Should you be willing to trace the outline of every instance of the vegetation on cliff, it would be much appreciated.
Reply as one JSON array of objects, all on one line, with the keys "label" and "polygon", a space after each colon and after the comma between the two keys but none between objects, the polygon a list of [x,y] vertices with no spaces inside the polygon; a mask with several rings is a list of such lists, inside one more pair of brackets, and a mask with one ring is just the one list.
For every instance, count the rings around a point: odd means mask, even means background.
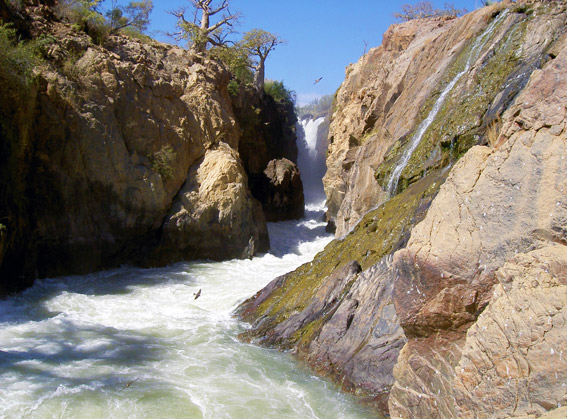
[{"label": "vegetation on cliff", "polygon": [[442,17],[455,18],[463,15],[469,12],[465,9],[458,9],[451,3],[445,3],[444,8],[442,9],[437,9],[428,1],[421,1],[414,4],[403,4],[401,7],[401,11],[393,14],[394,18],[401,22],[410,21],[410,20],[437,17]]},{"label": "vegetation on cliff", "polygon": [[[548,303],[542,296],[552,288],[563,294],[565,262],[564,162],[560,160],[565,146],[563,76],[565,5],[557,2],[528,2],[490,6],[458,19],[434,18],[417,23],[410,21],[390,28],[384,37],[384,43],[347,70],[347,77],[337,95],[332,120],[326,182],[330,209],[340,222],[340,234],[311,262],[279,278],[242,305],[240,315],[253,324],[243,338],[293,351],[320,373],[331,377],[346,389],[372,399],[373,403],[398,417],[427,417],[438,414],[448,417],[507,417],[514,414],[541,414],[563,404],[558,390],[566,369],[564,360],[554,378],[548,378],[548,363],[539,358],[546,351],[554,353],[563,340],[559,336],[567,304],[564,295]],[[401,175],[401,182],[392,197],[384,194],[385,187],[419,125],[433,115]],[[546,270],[544,291],[539,279],[527,287],[528,271],[540,276],[544,253],[554,268]],[[535,326],[537,313],[549,312],[548,327]],[[534,302],[520,305],[520,294]],[[503,301],[514,300],[514,310]],[[497,316],[507,311],[506,320]]]},{"label": "vegetation on cliff", "polygon": [[268,55],[279,45],[285,42],[276,35],[261,29],[253,29],[245,33],[239,41],[234,38],[234,27],[241,16],[240,13],[232,13],[229,8],[231,3],[227,0],[220,1],[208,0],[194,0],[190,2],[193,15],[193,20],[187,17],[188,12],[187,7],[181,7],[171,12],[177,19],[177,31],[171,34],[175,39],[187,41],[190,49],[193,53],[202,54],[208,52],[222,60],[230,69],[235,77],[230,91],[235,92],[238,82],[251,83],[259,93],[264,92],[265,65]]},{"label": "vegetation on cliff", "polygon": [[[230,95],[227,87],[234,75],[209,53],[197,57],[178,47],[163,44],[126,32],[136,19],[125,9],[105,17],[100,2],[67,2],[43,4],[28,2],[15,6],[0,0],[0,17],[11,22],[0,27],[2,98],[0,106],[1,139],[0,194],[3,204],[0,210],[0,288],[14,291],[30,284],[35,277],[88,272],[126,263],[160,265],[184,259],[249,257],[268,248],[268,236],[260,203],[252,195],[249,179],[265,169],[270,160],[283,158],[296,159],[293,104],[280,103],[243,85],[236,95]],[[145,16],[151,3],[132,3]],[[256,152],[256,161],[244,158],[247,148]],[[254,115],[249,120],[239,112],[244,108]],[[137,27],[144,28],[144,18]]]}]

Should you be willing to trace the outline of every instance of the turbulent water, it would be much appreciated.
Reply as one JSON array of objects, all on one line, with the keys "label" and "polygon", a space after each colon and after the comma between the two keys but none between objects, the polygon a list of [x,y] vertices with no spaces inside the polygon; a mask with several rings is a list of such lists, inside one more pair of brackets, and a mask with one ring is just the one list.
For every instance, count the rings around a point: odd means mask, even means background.
[{"label": "turbulent water", "polygon": [[316,119],[303,119],[298,125],[298,131],[303,131],[303,138],[298,143],[299,154],[298,159],[298,166],[300,170],[304,186],[306,202],[315,202],[324,200],[325,196],[323,190],[322,178],[326,171],[325,160],[325,155],[317,150],[318,132],[319,128],[326,118],[321,117]]},{"label": "turbulent water", "polygon": [[[322,204],[308,206],[305,220],[269,224],[272,252],[250,260],[236,260],[220,263],[182,263],[158,269],[123,268],[89,275],[41,280],[25,292],[0,302],[0,417],[17,418],[122,418],[126,417],[241,418],[355,418],[372,416],[350,397],[339,392],[334,385],[315,377],[288,354],[240,342],[236,336],[247,327],[232,316],[235,307],[274,278],[308,261],[332,239],[324,233]],[[201,296],[196,300],[193,296],[200,288]]]}]

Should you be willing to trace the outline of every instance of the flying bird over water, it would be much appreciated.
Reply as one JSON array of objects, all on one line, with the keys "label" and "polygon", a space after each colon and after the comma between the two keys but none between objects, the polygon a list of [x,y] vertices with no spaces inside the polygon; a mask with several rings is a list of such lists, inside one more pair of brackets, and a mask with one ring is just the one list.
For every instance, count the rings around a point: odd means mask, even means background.
[{"label": "flying bird over water", "polygon": [[135,378],[137,379],[128,382],[122,389],[123,390],[128,388],[134,383],[139,380],[139,378]]},{"label": "flying bird over water", "polygon": [[201,294],[201,289],[199,289],[198,292],[193,294],[195,296],[194,300],[195,298],[195,300],[199,298]]},{"label": "flying bird over water", "polygon": [[321,81],[323,77],[318,78],[316,81],[315,79],[314,85]]}]

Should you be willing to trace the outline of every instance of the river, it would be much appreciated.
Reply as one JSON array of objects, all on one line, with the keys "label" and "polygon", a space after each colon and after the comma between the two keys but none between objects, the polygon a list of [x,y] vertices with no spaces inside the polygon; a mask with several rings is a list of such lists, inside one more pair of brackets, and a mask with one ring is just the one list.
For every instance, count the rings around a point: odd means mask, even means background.
[{"label": "river", "polygon": [[[316,377],[289,354],[240,342],[238,336],[247,326],[232,316],[239,303],[266,285],[270,280],[307,262],[333,238],[325,232],[322,220],[324,209],[321,202],[307,205],[305,219],[268,224],[272,248],[270,253],[249,260],[179,263],[165,268],[145,269],[128,267],[86,275],[38,280],[32,288],[0,302],[0,417],[13,418],[262,418],[356,418],[371,417],[372,413],[362,407],[350,396],[342,393],[331,383]],[[193,296],[199,289],[202,293],[197,300]]]}]

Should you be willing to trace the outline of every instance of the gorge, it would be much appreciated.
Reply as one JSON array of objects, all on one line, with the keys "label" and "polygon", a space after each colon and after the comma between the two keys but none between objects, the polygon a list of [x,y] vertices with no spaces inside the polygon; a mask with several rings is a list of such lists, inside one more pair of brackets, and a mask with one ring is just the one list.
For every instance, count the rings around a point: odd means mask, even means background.
[{"label": "gorge", "polygon": [[[0,193],[0,299],[0,403],[6,416],[89,416],[292,417],[501,418],[559,418],[567,416],[567,197],[567,5],[562,1],[519,0],[494,3],[460,17],[443,15],[391,25],[381,43],[348,67],[328,113],[305,114],[298,121],[292,104],[237,83],[227,67],[217,59],[153,41],[112,34],[102,45],[57,17],[39,3],[12,17],[15,30],[32,41],[50,33],[32,84],[2,74]],[[7,2],[0,0],[0,16],[6,20]]]},{"label": "gorge", "polygon": [[314,369],[393,417],[409,418],[424,417],[564,417],[567,397],[564,387],[567,368],[563,355],[566,296],[566,183],[565,88],[565,3],[528,1],[492,5],[455,19],[440,17],[395,24],[385,33],[383,43],[346,69],[346,79],[336,95],[330,127],[325,186],[329,218],[336,226],[336,238],[310,263],[275,280],[241,307],[239,314],[253,325],[243,337],[258,344],[290,350]]},{"label": "gorge", "polygon": [[[312,376],[306,368],[298,367],[288,354],[268,350],[240,342],[237,335],[246,329],[232,316],[236,305],[262,287],[272,278],[309,261],[333,238],[325,232],[323,201],[308,201],[305,219],[267,223],[271,241],[270,253],[250,259],[215,262],[178,263],[164,268],[145,269],[128,267],[81,276],[70,276],[39,280],[30,288],[16,296],[0,301],[0,378],[3,384],[0,393],[1,414],[7,417],[98,417],[153,416],[171,417],[240,418],[269,416],[366,418],[374,415],[349,397],[339,394],[336,386]],[[315,143],[309,138],[299,144],[301,169],[318,162],[308,144]],[[307,196],[321,196],[321,192],[306,189]],[[202,293],[197,300],[194,295],[199,289]]]}]

